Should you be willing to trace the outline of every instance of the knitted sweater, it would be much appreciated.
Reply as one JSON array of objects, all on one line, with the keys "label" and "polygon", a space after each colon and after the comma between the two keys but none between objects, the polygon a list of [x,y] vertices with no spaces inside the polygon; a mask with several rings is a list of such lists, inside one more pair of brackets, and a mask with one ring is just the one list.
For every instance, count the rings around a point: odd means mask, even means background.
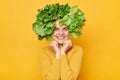
[{"label": "knitted sweater", "polygon": [[60,59],[56,59],[55,57],[55,53],[54,52],[50,47],[50,46],[43,48],[40,50],[40,67],[41,75],[43,80],[77,80],[78,78],[81,66],[81,63],[83,54],[82,49],[81,47],[77,45],[73,45],[73,46],[65,55],[61,55]]}]

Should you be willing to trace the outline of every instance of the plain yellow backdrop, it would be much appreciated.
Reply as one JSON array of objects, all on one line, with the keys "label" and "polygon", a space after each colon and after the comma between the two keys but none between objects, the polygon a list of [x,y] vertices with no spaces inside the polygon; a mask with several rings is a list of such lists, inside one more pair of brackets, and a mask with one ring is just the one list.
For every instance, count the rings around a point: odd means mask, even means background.
[{"label": "plain yellow backdrop", "polygon": [[32,30],[32,24],[36,19],[37,9],[42,7],[48,4],[60,2],[58,3],[63,4],[68,3],[72,6],[73,6],[77,5],[81,10],[85,12],[86,21],[86,25],[84,27],[83,33],[79,38],[75,39],[71,38],[73,41],[73,43],[77,43],[77,44],[81,45],[84,51],[84,54],[82,66],[80,74],[80,79],[83,80],[120,80],[120,1],[118,0],[0,0],[0,80],[41,80],[40,74],[39,63],[39,49],[44,46],[49,45],[50,42],[48,42],[44,39],[43,41],[39,41],[36,36]]}]

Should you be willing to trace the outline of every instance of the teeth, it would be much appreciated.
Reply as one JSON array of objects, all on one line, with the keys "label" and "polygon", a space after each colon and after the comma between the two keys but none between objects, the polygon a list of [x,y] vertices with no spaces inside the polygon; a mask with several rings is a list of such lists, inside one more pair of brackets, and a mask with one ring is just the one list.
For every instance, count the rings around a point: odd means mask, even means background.
[{"label": "teeth", "polygon": [[59,39],[63,39],[65,37],[58,37]]}]

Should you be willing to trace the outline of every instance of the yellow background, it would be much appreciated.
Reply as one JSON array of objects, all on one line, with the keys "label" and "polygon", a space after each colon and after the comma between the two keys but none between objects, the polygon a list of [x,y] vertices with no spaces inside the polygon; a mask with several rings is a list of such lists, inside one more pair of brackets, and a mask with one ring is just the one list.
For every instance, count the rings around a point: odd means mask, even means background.
[{"label": "yellow background", "polygon": [[80,74],[80,79],[83,80],[120,80],[120,0],[0,0],[0,80],[41,80],[40,74],[39,63],[39,49],[50,44],[46,40],[40,41],[37,40],[37,37],[32,30],[32,23],[36,20],[35,16],[37,13],[37,9],[42,7],[47,4],[59,2],[59,3],[63,4],[67,2],[72,6],[77,5],[85,12],[85,16],[87,21],[83,31],[83,35],[82,35],[77,39],[73,39],[72,37],[73,42],[78,44],[81,45],[84,51],[84,54],[82,66]]}]

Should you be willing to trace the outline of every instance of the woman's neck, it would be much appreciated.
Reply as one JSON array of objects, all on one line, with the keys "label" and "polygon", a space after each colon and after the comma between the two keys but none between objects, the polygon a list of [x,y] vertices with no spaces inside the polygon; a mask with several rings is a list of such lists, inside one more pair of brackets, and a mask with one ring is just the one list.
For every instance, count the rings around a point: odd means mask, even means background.
[{"label": "woman's neck", "polygon": [[58,47],[61,49],[63,46],[63,44],[59,44]]}]

